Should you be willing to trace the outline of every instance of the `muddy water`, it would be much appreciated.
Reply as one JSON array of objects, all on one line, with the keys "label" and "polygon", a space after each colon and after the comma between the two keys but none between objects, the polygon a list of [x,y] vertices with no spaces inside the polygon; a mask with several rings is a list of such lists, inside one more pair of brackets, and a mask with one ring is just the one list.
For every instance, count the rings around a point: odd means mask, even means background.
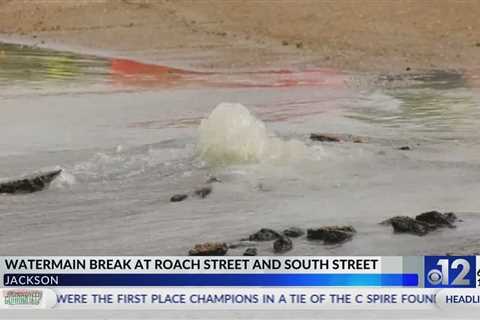
[{"label": "muddy water", "polygon": [[[477,252],[479,245],[480,174],[478,136],[479,92],[471,76],[455,72],[413,73],[391,76],[352,75],[334,70],[316,69],[293,69],[219,73],[186,70],[122,59],[111,59],[2,44],[0,51],[0,177],[15,177],[41,169],[61,167],[66,171],[48,190],[30,195],[0,197],[0,241],[2,255],[53,254],[89,254],[121,254],[184,255],[194,243],[206,241],[235,241],[263,227],[282,228],[297,226],[306,228],[334,224],[353,224],[358,232],[353,241],[337,246],[327,246],[302,239],[295,241],[291,255],[365,254],[398,255],[456,252]],[[241,103],[264,125],[268,134],[282,141],[296,140],[307,146],[306,156],[285,161],[251,161],[247,163],[209,164],[197,155],[200,122],[221,102]],[[391,229],[377,224],[385,218],[400,214],[412,215],[432,209],[458,212],[463,220],[456,229],[445,229],[421,238],[407,235],[393,235]],[[347,133],[366,137],[367,143],[320,144],[308,140],[310,132]],[[205,199],[190,198],[181,203],[169,203],[170,196],[202,186],[212,174],[223,182],[213,184],[213,193]],[[273,254],[270,242],[259,245],[259,253],[266,255]],[[410,151],[397,150],[408,144]]]}]

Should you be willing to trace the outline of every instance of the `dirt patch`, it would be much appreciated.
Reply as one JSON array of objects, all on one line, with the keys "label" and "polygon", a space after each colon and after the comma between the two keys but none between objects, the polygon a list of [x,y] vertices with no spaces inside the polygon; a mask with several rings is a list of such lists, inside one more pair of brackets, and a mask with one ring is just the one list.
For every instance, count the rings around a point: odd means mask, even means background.
[{"label": "dirt patch", "polygon": [[420,69],[469,69],[478,66],[480,59],[480,2],[475,0],[467,1],[353,1],[321,1],[311,0],[281,1],[201,0],[193,1],[127,0],[55,1],[51,0],[25,1],[0,0],[0,33],[11,35],[21,35],[39,43],[56,43],[111,50],[128,55],[143,57],[150,60],[161,60],[161,56],[199,53],[203,58],[195,62],[198,68],[233,68],[268,67],[289,61],[297,63],[354,70],[381,71],[402,71]]}]

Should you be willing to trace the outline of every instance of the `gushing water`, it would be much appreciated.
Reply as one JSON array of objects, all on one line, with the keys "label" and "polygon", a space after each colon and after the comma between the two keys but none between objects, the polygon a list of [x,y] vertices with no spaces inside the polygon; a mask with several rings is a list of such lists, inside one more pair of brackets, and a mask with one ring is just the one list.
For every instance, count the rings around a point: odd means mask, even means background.
[{"label": "gushing water", "polygon": [[[121,64],[51,52],[65,58],[57,59],[18,48],[5,51],[0,72],[0,129],[0,177],[18,178],[38,169],[61,165],[64,171],[46,191],[18,196],[0,195],[0,239],[3,255],[62,255],[67,246],[74,255],[97,254],[183,255],[194,243],[212,241],[236,241],[265,226],[279,230],[292,226],[312,228],[333,224],[352,224],[358,231],[353,241],[334,247],[301,239],[296,240],[291,255],[409,255],[477,252],[480,245],[478,234],[480,201],[478,194],[480,177],[478,131],[480,114],[478,89],[471,89],[467,78],[447,85],[426,77],[425,85],[399,86],[387,79],[388,84],[357,91],[356,85],[347,87],[318,85],[321,74],[308,72],[306,81],[298,81],[296,73],[263,74],[241,73],[230,76],[201,75],[202,85],[192,86],[192,74],[165,74],[160,67],[146,73],[143,64]],[[465,221],[455,228],[432,233],[426,242],[412,236],[400,236],[377,223],[395,215],[414,215],[427,210],[454,211]],[[307,139],[311,132],[349,134],[367,138],[365,143],[323,143]],[[212,184],[212,194],[201,200],[193,196],[181,203],[170,203],[173,194],[192,192],[212,175],[222,182]],[[220,99],[238,101],[258,107],[258,117],[241,104],[222,103],[202,122],[199,130],[192,126]],[[272,243],[257,244],[261,254],[272,254]],[[259,118],[274,122],[281,135],[275,135]],[[207,166],[199,168],[192,159],[193,152]],[[356,76],[360,89],[371,79]],[[232,249],[229,255],[242,255],[244,248]],[[165,90],[152,90],[150,79]],[[219,84],[216,88],[202,87],[206,82]],[[153,126],[131,126],[132,123],[153,123]],[[139,92],[130,89],[138,86],[150,89]],[[410,151],[397,150],[403,146],[412,146]],[[250,87],[261,81],[261,87]]]},{"label": "gushing water", "polygon": [[282,162],[303,157],[306,151],[306,146],[299,141],[293,140],[286,141],[279,138],[267,130],[265,123],[258,119],[244,106],[238,103],[220,103],[212,112],[209,117],[203,120],[200,125],[197,150],[201,158],[211,165],[224,165],[238,163],[244,163],[268,161],[275,161]]}]

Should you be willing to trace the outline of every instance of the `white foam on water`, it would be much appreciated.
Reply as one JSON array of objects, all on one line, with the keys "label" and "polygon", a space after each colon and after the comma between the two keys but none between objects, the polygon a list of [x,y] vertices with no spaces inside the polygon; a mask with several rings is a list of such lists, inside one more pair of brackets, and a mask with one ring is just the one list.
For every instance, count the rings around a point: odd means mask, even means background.
[{"label": "white foam on water", "polygon": [[219,104],[206,119],[202,120],[199,129],[199,133],[197,147],[197,152],[202,160],[206,161],[210,165],[222,165],[270,161],[279,162],[287,162],[291,160],[304,158],[307,148],[302,142],[295,140],[284,140],[277,137],[272,133],[268,131],[264,123],[258,119],[244,106],[238,103],[228,103],[224,102]]},{"label": "white foam on water", "polygon": [[78,163],[73,166],[71,171],[79,181],[94,181],[98,180],[106,182],[110,180],[134,177],[142,174],[146,172],[152,172],[159,170],[163,173],[167,174],[182,169],[184,165],[183,159],[189,159],[193,152],[190,146],[185,148],[154,148],[150,147],[146,150],[142,149],[123,149],[119,152],[118,147],[112,151],[95,153],[90,159]]},{"label": "white foam on water", "polygon": [[63,169],[59,176],[58,176],[50,183],[51,188],[60,189],[68,188],[76,183],[76,179],[74,175],[70,173],[67,172]]}]

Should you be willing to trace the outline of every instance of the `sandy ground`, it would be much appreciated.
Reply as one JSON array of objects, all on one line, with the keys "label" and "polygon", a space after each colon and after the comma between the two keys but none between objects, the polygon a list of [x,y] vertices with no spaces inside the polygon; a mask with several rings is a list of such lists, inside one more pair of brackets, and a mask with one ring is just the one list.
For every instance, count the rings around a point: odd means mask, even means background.
[{"label": "sandy ground", "polygon": [[0,33],[4,36],[20,36],[40,44],[60,44],[107,50],[120,54],[139,57],[160,62],[162,55],[197,55],[200,59],[195,62],[198,68],[220,68],[265,67],[293,62],[318,66],[355,70],[378,71],[393,71],[404,70],[408,67],[417,69],[446,68],[472,69],[480,64],[480,1],[441,0],[405,1],[381,1],[259,0],[197,0],[193,1],[145,0],[0,0]]}]

